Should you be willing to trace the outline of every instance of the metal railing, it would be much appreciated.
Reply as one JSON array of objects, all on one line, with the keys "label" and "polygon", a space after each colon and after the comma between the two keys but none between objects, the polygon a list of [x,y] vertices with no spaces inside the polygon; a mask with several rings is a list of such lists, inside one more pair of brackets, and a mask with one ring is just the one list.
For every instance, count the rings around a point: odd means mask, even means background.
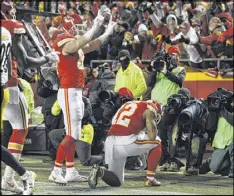
[{"label": "metal railing", "polygon": [[[217,61],[217,68],[220,69],[220,62],[223,61],[232,61],[233,63],[233,58],[222,59],[220,58],[205,58],[207,59],[203,59],[203,61]],[[90,62],[90,66],[92,69],[94,64],[100,64],[98,63],[102,64],[106,62],[107,63],[113,63],[113,62],[117,63],[117,60],[91,60]],[[151,60],[147,59],[144,59],[140,61],[144,64],[147,63],[150,63]],[[179,61],[183,63],[184,62],[190,63],[189,62],[191,61],[188,59],[182,59]]]}]

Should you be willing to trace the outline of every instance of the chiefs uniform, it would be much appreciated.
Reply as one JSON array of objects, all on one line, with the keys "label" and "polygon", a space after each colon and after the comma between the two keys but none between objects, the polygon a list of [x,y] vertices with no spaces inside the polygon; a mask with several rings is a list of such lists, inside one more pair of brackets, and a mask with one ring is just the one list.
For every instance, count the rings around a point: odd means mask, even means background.
[{"label": "chiefs uniform", "polygon": [[84,88],[85,78],[85,74],[83,66],[82,57],[83,55],[80,49],[78,54],[78,52],[71,55],[62,55],[62,47],[69,41],[73,40],[75,37],[68,33],[60,34],[54,42],[54,49],[59,52],[60,61],[58,64],[58,75],[60,82],[60,88],[58,94],[58,102],[63,111],[65,118],[64,118],[67,135],[71,136],[75,139],[79,139],[78,138],[81,132],[81,121],[83,117],[84,109],[84,104],[82,100],[82,89]]},{"label": "chiefs uniform", "polygon": [[[28,109],[26,101],[24,94],[20,91],[18,85],[17,64],[16,60],[14,56],[12,56],[12,75],[9,79],[7,83],[7,86],[9,90],[10,96],[9,102],[4,112],[4,115],[6,118],[11,124],[13,129],[13,133],[10,139],[8,146],[9,151],[14,155],[17,160],[19,159],[23,149],[24,141],[28,131],[28,113],[27,111]],[[12,38],[15,34],[23,34],[27,31],[25,31],[24,26],[21,22],[14,20],[1,20],[1,25],[7,29],[11,34]],[[8,169],[6,169],[7,173]]]},{"label": "chiefs uniform", "polygon": [[143,131],[146,126],[146,123],[143,117],[144,112],[148,109],[155,113],[159,113],[159,109],[156,105],[149,102],[141,101],[131,101],[124,104],[117,112],[112,121],[112,125],[109,131],[108,136],[105,143],[105,160],[108,165],[110,171],[114,172],[118,177],[122,185],[124,181],[124,168],[127,157],[132,156],[140,155],[145,153],[159,146],[160,144],[160,138],[157,136],[154,141],[150,140],[147,135]]},{"label": "chiefs uniform", "polygon": [[9,57],[11,46],[11,35],[9,31],[6,28],[2,27],[1,28],[1,65],[0,69],[1,75],[1,130],[2,128],[2,120],[3,112],[9,100],[9,91],[6,87],[6,84],[8,80],[8,72],[7,61]]}]

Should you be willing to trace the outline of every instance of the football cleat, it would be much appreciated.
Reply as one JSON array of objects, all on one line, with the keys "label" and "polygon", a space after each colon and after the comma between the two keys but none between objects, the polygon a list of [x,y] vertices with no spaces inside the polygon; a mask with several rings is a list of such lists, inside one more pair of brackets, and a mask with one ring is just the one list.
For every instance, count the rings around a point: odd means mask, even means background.
[{"label": "football cleat", "polygon": [[146,178],[145,182],[145,186],[159,186],[162,184],[154,178],[155,179],[151,180],[147,178]]},{"label": "football cleat", "polygon": [[7,177],[3,176],[2,178],[1,187],[2,190],[9,191],[17,193],[21,193],[19,194],[23,193],[23,191],[24,189],[18,185],[16,181],[14,179],[8,180]]},{"label": "football cleat", "polygon": [[34,172],[30,171],[27,173],[29,174],[27,179],[23,180],[22,179],[24,189],[23,194],[24,195],[32,195],[33,193],[35,181],[36,175]]},{"label": "football cleat", "polygon": [[55,168],[51,173],[49,177],[49,181],[51,181],[62,185],[66,185],[68,183],[65,179],[62,174],[63,173],[62,170],[57,170],[59,169],[55,170]]},{"label": "football cleat", "polygon": [[93,189],[96,188],[97,182],[98,182],[99,172],[99,165],[95,164],[94,164],[90,173],[89,178],[88,176],[88,181],[89,187]]},{"label": "football cleat", "polygon": [[81,174],[77,173],[79,172],[74,169],[74,171],[70,173],[67,172],[65,176],[65,180],[68,182],[86,182],[88,181],[88,177],[80,175]]}]

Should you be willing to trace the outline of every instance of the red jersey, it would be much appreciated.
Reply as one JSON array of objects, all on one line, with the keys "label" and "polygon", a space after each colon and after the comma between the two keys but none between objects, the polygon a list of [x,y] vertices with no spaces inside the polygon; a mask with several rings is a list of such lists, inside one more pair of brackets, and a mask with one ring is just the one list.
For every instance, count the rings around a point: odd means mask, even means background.
[{"label": "red jersey", "polygon": [[62,52],[62,48],[64,44],[74,39],[74,38],[75,37],[68,33],[63,33],[58,36],[55,40],[53,46],[54,49],[60,53],[59,56],[60,61],[58,64],[58,75],[60,82],[60,87],[63,88],[84,88],[85,80],[85,74],[83,66],[83,64],[81,65],[78,64],[79,59],[78,50],[76,53],[68,55],[63,55]]},{"label": "red jersey", "polygon": [[144,101],[131,101],[126,103],[117,111],[117,112],[112,120],[112,125],[109,131],[108,135],[111,136],[111,135],[118,136],[127,136],[133,134],[137,134],[141,132],[145,127],[146,126],[145,121],[143,118],[143,114],[145,110],[149,109],[153,111],[157,111],[157,108],[152,104],[148,102]]},{"label": "red jersey", "polygon": [[[15,34],[24,34],[26,32],[24,27],[23,23],[20,22],[16,20],[1,20],[1,25],[7,29],[11,34],[12,38],[14,35]],[[10,87],[17,86],[18,84],[17,64],[17,62],[14,56],[12,56],[12,74],[7,83],[7,86]]]}]

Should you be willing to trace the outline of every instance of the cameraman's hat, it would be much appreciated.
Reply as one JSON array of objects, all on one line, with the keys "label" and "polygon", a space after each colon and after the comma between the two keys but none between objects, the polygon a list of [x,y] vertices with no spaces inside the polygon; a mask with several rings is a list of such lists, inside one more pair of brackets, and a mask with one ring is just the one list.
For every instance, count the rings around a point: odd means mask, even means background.
[{"label": "cameraman's hat", "polygon": [[123,87],[119,89],[117,93],[120,97],[121,96],[125,97],[126,96],[132,99],[134,98],[133,94],[131,90],[125,87]]},{"label": "cameraman's hat", "polygon": [[168,49],[168,54],[172,54],[175,53],[179,55],[180,57],[181,53],[180,50],[177,46],[173,46]]},{"label": "cameraman's hat", "polygon": [[181,94],[185,96],[189,99],[191,98],[191,94],[189,89],[187,88],[181,88],[178,90],[178,94]]}]

